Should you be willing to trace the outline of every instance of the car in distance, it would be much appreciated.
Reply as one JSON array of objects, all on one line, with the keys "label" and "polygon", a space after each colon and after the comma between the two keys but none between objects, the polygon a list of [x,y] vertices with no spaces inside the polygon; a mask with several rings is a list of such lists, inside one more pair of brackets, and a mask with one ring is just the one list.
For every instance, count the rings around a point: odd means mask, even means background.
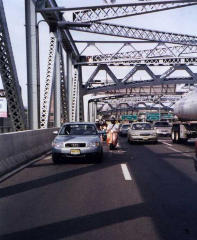
[{"label": "car in distance", "polygon": [[129,143],[136,142],[157,142],[157,134],[156,130],[154,130],[151,124],[147,122],[134,122],[136,123],[132,123],[131,126],[128,131],[128,141]]},{"label": "car in distance", "polygon": [[119,135],[122,136],[127,136],[128,130],[130,126],[130,124],[122,124],[121,128],[120,126]]},{"label": "car in distance", "polygon": [[158,137],[159,136],[171,136],[171,132],[172,128],[170,124],[167,122],[157,121],[159,122],[155,122],[154,127],[154,129],[156,129]]},{"label": "car in distance", "polygon": [[56,132],[57,135],[52,143],[52,159],[54,163],[58,163],[61,161],[71,158],[89,158],[97,162],[101,162],[103,153],[103,149],[99,133],[96,128],[96,125],[93,123],[88,123],[82,122],[78,123],[74,123],[70,122],[72,123],[67,123],[62,126],[59,132],[60,133]]}]

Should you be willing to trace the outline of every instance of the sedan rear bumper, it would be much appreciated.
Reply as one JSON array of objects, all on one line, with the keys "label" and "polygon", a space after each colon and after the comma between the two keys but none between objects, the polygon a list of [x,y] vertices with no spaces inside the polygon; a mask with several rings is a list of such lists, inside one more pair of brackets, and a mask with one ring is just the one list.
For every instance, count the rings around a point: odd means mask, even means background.
[{"label": "sedan rear bumper", "polygon": [[153,136],[131,136],[130,139],[131,141],[142,142],[153,142],[157,141],[157,137]]}]

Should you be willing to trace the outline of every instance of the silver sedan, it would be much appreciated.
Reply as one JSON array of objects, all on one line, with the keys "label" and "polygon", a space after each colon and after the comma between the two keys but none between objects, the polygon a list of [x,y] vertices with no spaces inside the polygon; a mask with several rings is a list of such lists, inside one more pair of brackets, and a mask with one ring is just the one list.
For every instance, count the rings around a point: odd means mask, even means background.
[{"label": "silver sedan", "polygon": [[136,142],[157,142],[157,134],[156,130],[154,130],[151,124],[146,122],[137,122],[132,124],[128,131],[128,141],[129,143]]},{"label": "silver sedan", "polygon": [[69,158],[88,158],[88,157],[92,160],[97,162],[101,162],[102,159],[103,149],[101,141],[100,136],[96,128],[95,124],[91,123],[85,123],[79,122],[81,123],[67,123],[62,126],[58,134],[55,138],[52,144],[52,158],[54,163],[58,163]]}]

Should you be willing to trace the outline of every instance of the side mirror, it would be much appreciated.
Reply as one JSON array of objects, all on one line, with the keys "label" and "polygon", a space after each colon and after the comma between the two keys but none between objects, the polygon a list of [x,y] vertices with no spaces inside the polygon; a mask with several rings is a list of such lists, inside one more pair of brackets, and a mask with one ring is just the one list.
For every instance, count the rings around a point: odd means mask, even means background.
[{"label": "side mirror", "polygon": [[58,131],[53,131],[54,136],[55,135],[58,135]]}]

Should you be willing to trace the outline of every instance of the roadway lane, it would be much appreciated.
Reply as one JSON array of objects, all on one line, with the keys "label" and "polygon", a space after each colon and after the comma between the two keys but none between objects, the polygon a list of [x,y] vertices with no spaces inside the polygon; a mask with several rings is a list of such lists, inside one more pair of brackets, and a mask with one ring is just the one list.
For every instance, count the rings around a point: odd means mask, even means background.
[{"label": "roadway lane", "polygon": [[[39,162],[35,163],[1,184],[0,189],[0,239],[77,239],[85,240],[89,239],[138,240],[144,239],[157,240],[161,239],[178,240],[197,240],[197,231],[196,227],[197,217],[197,175],[194,170],[192,158],[184,155],[181,151],[175,152],[177,145],[169,146],[163,143],[155,145],[149,144],[129,145],[125,138],[120,138],[120,149],[110,152],[105,146],[104,162],[100,164],[82,163],[71,163],[59,165],[53,165],[50,156]],[[130,180],[125,180],[129,173]],[[190,148],[186,146],[187,150],[193,152]]]}]

